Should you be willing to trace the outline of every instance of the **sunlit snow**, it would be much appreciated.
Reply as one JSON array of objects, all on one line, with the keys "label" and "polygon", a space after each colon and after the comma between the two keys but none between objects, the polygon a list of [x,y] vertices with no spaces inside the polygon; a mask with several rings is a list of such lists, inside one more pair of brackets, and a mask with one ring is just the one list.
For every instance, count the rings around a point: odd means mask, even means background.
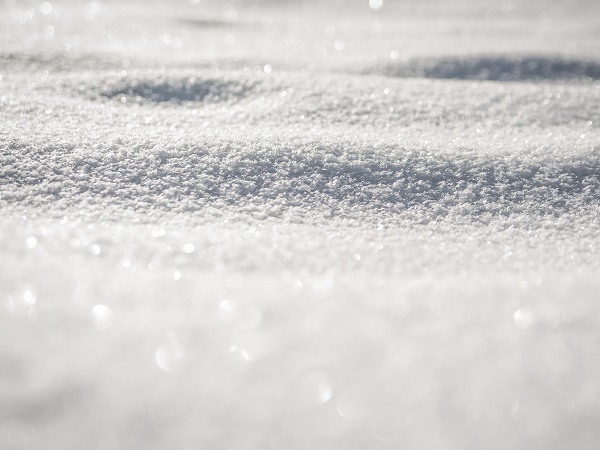
[{"label": "sunlit snow", "polygon": [[0,449],[169,449],[371,450],[596,449],[600,440],[600,49],[600,3],[590,0],[279,0],[159,0],[61,1],[0,0]]}]

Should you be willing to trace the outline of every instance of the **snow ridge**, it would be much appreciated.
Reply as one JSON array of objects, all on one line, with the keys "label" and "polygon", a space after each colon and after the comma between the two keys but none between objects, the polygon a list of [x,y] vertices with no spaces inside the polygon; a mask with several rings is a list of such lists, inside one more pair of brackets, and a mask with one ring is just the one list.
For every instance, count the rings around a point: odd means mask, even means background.
[{"label": "snow ridge", "polygon": [[91,196],[101,203],[122,205],[127,208],[148,206],[166,211],[199,210],[215,204],[270,209],[270,214],[277,214],[290,207],[347,211],[339,214],[354,215],[371,211],[401,212],[409,208],[418,208],[430,215],[445,216],[456,208],[473,217],[486,213],[509,215],[527,209],[528,214],[557,214],[600,206],[600,154],[594,150],[567,158],[551,154],[481,154],[475,150],[445,151],[423,148],[407,148],[392,145],[374,146],[355,144],[341,140],[326,143],[311,140],[297,141],[295,145],[271,140],[267,143],[255,140],[222,142],[210,137],[198,141],[182,139],[172,143],[169,139],[144,141],[115,139],[110,145],[98,145],[93,151],[72,146],[49,144],[32,145],[27,141],[11,140],[0,147],[0,176],[3,180],[1,195],[4,202],[56,208],[56,204],[73,205]]},{"label": "snow ridge", "polygon": [[567,80],[600,79],[600,62],[589,60],[569,58],[558,56],[534,55],[524,55],[520,56],[510,55],[486,56],[471,55],[459,57],[415,58],[405,62],[388,65],[381,69],[382,74],[395,77],[419,77],[443,79],[506,81],[555,80]]}]

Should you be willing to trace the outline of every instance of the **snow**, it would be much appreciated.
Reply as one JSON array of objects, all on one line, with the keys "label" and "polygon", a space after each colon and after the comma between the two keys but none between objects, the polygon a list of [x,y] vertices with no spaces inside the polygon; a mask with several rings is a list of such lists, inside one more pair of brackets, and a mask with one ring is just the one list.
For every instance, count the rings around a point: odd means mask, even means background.
[{"label": "snow", "polygon": [[596,1],[527,1],[236,1],[4,2],[0,3],[0,410],[0,449],[104,449],[339,449],[597,448],[600,388],[598,355],[600,271],[600,71]]}]

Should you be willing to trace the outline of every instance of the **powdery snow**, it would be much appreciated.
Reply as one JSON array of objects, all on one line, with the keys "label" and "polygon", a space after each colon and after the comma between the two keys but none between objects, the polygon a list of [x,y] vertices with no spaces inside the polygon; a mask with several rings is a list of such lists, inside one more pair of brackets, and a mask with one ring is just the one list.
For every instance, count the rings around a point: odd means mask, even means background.
[{"label": "powdery snow", "polygon": [[600,67],[595,2],[425,2],[311,1],[222,3],[217,1],[131,2],[3,2],[0,6],[0,426],[1,449],[193,449],[413,449],[595,449],[600,438],[598,362],[600,269]]}]

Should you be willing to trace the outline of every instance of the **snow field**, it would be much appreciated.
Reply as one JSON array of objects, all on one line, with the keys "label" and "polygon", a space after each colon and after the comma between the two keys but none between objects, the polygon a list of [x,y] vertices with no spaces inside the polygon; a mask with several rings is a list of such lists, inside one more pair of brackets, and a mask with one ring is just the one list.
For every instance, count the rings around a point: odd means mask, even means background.
[{"label": "snow field", "polygon": [[598,440],[598,332],[600,172],[600,99],[597,36],[593,2],[382,2],[330,2],[316,9],[314,2],[219,3],[205,2],[3,2],[0,8],[0,412],[0,447],[10,449],[332,449],[531,449],[594,449]]}]

